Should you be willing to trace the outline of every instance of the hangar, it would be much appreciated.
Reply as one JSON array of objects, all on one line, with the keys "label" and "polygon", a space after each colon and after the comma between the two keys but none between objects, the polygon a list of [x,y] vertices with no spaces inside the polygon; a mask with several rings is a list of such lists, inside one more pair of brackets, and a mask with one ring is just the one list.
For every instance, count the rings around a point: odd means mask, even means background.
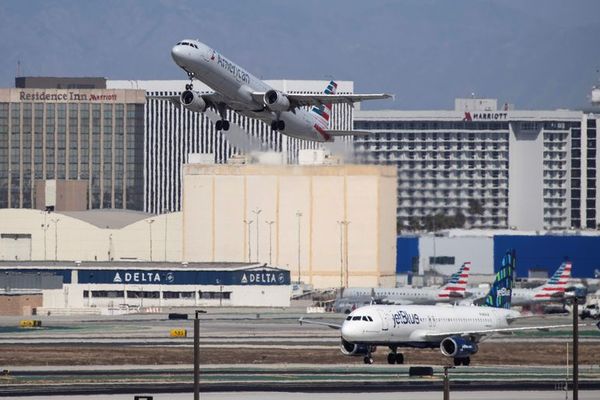
[{"label": "hangar", "polygon": [[42,306],[23,305],[24,313],[29,309],[38,314],[64,314],[77,313],[110,314],[129,311],[159,311],[171,307],[240,306],[259,307],[286,307],[290,305],[291,289],[289,271],[264,265],[248,263],[187,263],[93,262],[1,262],[0,267],[0,284],[2,295],[7,296],[16,291],[29,290],[42,290]]}]

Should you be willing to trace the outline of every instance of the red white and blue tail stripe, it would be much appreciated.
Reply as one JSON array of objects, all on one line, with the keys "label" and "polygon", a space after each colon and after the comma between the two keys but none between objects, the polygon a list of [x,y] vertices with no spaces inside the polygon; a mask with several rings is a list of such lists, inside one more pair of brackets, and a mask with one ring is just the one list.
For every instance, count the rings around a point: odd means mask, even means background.
[{"label": "red white and blue tail stripe", "polygon": [[[331,116],[332,108],[332,104],[328,103],[318,106],[312,106],[311,112],[317,114],[324,123],[321,127],[325,129],[328,125]],[[324,91],[325,94],[332,94],[330,95],[336,94],[337,87],[337,83],[333,80],[329,82],[329,83]]]},{"label": "red white and blue tail stripe", "polygon": [[451,276],[447,284],[441,287],[438,296],[438,298],[442,299],[447,298],[460,298],[464,297],[468,283],[471,266],[471,262],[464,262],[458,271]]},{"label": "red white and blue tail stripe", "polygon": [[564,293],[571,275],[572,266],[571,262],[564,262],[560,266],[549,280],[543,285],[536,289],[534,296],[535,299],[543,299],[556,298],[562,296]]}]

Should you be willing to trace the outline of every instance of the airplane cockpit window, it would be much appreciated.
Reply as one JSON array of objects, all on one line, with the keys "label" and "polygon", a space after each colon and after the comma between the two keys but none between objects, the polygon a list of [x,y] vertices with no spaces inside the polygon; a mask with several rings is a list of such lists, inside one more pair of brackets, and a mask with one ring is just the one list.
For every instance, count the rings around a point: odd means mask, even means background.
[{"label": "airplane cockpit window", "polygon": [[348,321],[352,320],[352,316],[348,316],[346,319],[346,321]]},{"label": "airplane cockpit window", "polygon": [[364,321],[368,321],[367,316],[363,316],[362,319]]},{"label": "airplane cockpit window", "polygon": [[351,319],[354,321],[361,320],[361,316],[355,316]]},{"label": "airplane cockpit window", "polygon": [[373,322],[373,320],[371,316],[367,316],[368,320],[368,321]]}]

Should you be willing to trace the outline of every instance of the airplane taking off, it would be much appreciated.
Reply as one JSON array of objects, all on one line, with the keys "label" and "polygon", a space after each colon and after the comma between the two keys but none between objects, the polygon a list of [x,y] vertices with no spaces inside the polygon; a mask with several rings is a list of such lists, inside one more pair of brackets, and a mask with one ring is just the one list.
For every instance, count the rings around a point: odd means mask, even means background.
[{"label": "airplane taking off", "polygon": [[[571,275],[572,266],[572,262],[563,262],[551,277],[543,285],[533,288],[513,288],[512,297],[511,301],[513,306],[519,306],[542,302],[559,302],[563,300],[564,294]],[[483,289],[469,289],[467,292],[467,301],[471,300],[476,303],[484,298],[486,291]]]},{"label": "airplane taking off", "polygon": [[440,287],[427,287],[419,288],[409,287],[387,288],[345,288],[339,301],[340,304],[347,307],[342,311],[350,311],[348,305],[352,304],[352,300],[358,303],[367,299],[372,299],[376,302],[380,302],[384,304],[395,304],[399,305],[418,304],[433,304],[454,301],[464,299],[467,288],[471,266],[471,262],[464,262],[457,272],[452,275],[447,283]]},{"label": "airplane taking off", "polygon": [[478,352],[478,342],[485,336],[497,333],[507,333],[530,330],[544,330],[554,328],[571,327],[571,324],[521,327],[509,327],[514,320],[521,318],[520,312],[510,310],[515,262],[514,252],[509,250],[503,258],[502,267],[497,274],[486,298],[484,306],[435,306],[413,305],[404,306],[390,305],[371,305],[359,308],[348,315],[342,325],[301,319],[300,323],[309,323],[341,330],[341,353],[350,356],[363,356],[366,364],[373,363],[372,352],[376,351],[376,346],[387,346],[390,350],[387,359],[389,364],[403,364],[404,356],[396,350],[401,347],[424,348],[439,348],[443,355],[454,359],[454,365],[470,365],[470,356]]},{"label": "airplane taking off", "polygon": [[[337,85],[333,80],[329,83],[322,94],[289,94],[274,89],[208,46],[196,40],[183,40],[175,45],[171,51],[172,58],[177,65],[186,71],[191,82],[179,96],[149,96],[149,98],[166,99],[193,112],[204,112],[210,107],[218,112],[221,118],[215,122],[215,129],[229,131],[230,123],[226,118],[227,109],[233,110],[244,116],[261,120],[270,125],[272,129],[296,138],[321,142],[332,142],[336,136],[366,135],[370,132],[356,131],[344,131],[328,129],[332,108],[332,104],[343,103],[351,104],[365,100],[384,99],[392,97],[388,94],[336,94]],[[193,89],[193,79],[198,79],[215,91],[204,94]]]}]

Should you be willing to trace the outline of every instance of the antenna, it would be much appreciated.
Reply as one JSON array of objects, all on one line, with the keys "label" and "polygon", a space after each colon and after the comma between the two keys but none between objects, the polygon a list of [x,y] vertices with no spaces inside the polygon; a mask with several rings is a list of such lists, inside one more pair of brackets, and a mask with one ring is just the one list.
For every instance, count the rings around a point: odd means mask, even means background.
[{"label": "antenna", "polygon": [[17,60],[16,73],[16,77],[20,77],[21,75],[21,64],[20,60]]}]

